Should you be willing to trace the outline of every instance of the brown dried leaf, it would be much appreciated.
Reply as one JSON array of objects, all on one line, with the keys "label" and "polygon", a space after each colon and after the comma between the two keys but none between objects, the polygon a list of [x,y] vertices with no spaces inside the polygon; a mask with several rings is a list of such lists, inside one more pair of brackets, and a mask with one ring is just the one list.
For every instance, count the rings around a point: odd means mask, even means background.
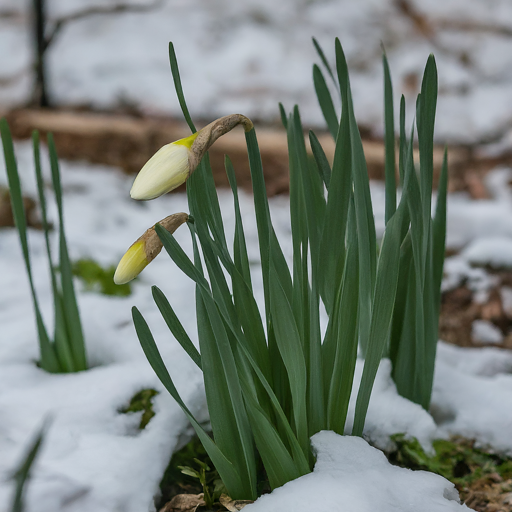
[{"label": "brown dried leaf", "polygon": [[199,506],[205,505],[205,501],[203,499],[203,493],[198,494],[180,494],[173,497],[159,512],[195,512]]},{"label": "brown dried leaf", "polygon": [[232,500],[227,494],[222,494],[219,499],[220,503],[230,512],[237,512],[243,509],[247,505],[254,502],[250,500]]}]

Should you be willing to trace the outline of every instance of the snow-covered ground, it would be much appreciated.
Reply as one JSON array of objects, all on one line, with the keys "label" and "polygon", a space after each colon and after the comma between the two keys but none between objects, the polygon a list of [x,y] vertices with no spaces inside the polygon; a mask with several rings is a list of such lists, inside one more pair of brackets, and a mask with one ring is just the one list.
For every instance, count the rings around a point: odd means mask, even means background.
[{"label": "snow-covered ground", "polygon": [[[195,340],[194,287],[165,254],[160,256],[145,269],[129,298],[112,298],[85,291],[77,284],[91,370],[75,375],[48,375],[34,365],[38,352],[32,306],[16,230],[7,228],[0,232],[0,490],[0,510],[7,510],[13,484],[4,480],[19,461],[30,438],[49,413],[53,420],[29,487],[27,512],[90,512],[145,512],[151,508],[161,475],[187,424],[180,409],[162,388],[140,349],[131,321],[130,307],[135,304],[147,319],[178,388],[199,419],[207,420],[199,372],[173,339],[151,298],[150,285],[157,283],[167,295],[188,333]],[[512,455],[512,354],[490,347],[479,351],[439,344],[431,415],[396,393],[387,359],[381,363],[370,405],[365,432],[366,439],[380,448],[389,448],[389,435],[403,431],[418,438],[427,449],[434,438],[455,433],[476,438],[481,444]],[[453,485],[442,478],[389,466],[381,454],[361,440],[337,438],[326,432],[312,439],[319,456],[315,472],[252,505],[253,510],[282,510],[281,500],[301,499],[295,510],[377,510],[417,510],[464,510],[454,499]],[[129,199],[131,179],[113,169],[81,163],[62,162],[66,230],[72,259],[89,256],[104,264],[116,263],[131,243],[148,227],[169,214],[187,210],[185,195],[175,194],[142,204]],[[465,278],[484,291],[490,284],[468,264],[472,259],[485,260],[485,245],[478,251],[478,241],[485,236],[501,237],[500,248],[512,239],[512,191],[508,185],[512,171],[504,168],[488,175],[488,183],[492,199],[476,202],[461,194],[449,197],[448,244],[453,247],[471,246],[449,265],[444,287],[452,287]],[[29,232],[35,283],[47,323],[51,322],[51,295],[42,233]],[[162,392],[155,398],[156,415],[141,433],[136,428],[141,416],[118,413],[136,392],[149,386]],[[277,197],[270,201],[275,228],[288,254],[290,236],[288,198]],[[257,234],[250,195],[241,194],[241,206],[251,260],[258,260]],[[16,146],[25,193],[36,195],[31,148],[25,143]],[[377,227],[383,228],[384,204],[381,183],[371,183]],[[220,190],[220,201],[229,234],[233,228],[232,196],[228,191]],[[182,227],[174,234],[186,247],[189,231]],[[8,182],[1,164],[0,185]],[[367,498],[359,495],[370,486],[373,491]],[[481,213],[467,220],[466,214],[477,209]],[[348,423],[354,418],[351,404]],[[356,381],[362,370],[358,363]]]},{"label": "snow-covered ground", "polygon": [[[278,120],[277,102],[282,101],[288,109],[295,103],[300,104],[306,124],[322,123],[313,93],[311,67],[313,62],[319,62],[311,43],[311,36],[318,38],[332,63],[335,36],[340,38],[348,58],[358,121],[382,133],[382,89],[381,42],[385,45],[394,79],[396,100],[403,91],[412,106],[428,53],[434,52],[439,67],[440,93],[436,136],[441,140],[470,142],[495,140],[504,136],[510,146],[512,119],[512,4],[507,0],[432,0],[428,2],[417,0],[258,0],[91,0],[47,0],[50,34],[56,21],[86,10],[107,9],[120,3],[150,8],[107,14],[97,14],[76,18],[64,24],[48,49],[49,93],[58,105],[86,104],[108,108],[123,104],[136,104],[146,112],[179,114],[179,107],[174,97],[167,53],[167,42],[173,40],[179,58],[184,86],[192,113],[197,118],[209,119],[236,112],[267,121]],[[0,106],[6,107],[26,102],[31,93],[30,1],[26,0],[0,0]]]}]

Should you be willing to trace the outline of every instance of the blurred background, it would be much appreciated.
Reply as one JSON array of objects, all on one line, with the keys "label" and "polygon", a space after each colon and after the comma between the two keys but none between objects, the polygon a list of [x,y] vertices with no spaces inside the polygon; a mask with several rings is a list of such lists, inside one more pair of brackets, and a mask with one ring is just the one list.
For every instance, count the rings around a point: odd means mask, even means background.
[{"label": "blurred background", "polygon": [[[312,85],[312,64],[319,61],[310,38],[315,37],[324,49],[329,60],[333,61],[335,36],[340,38],[348,59],[357,119],[366,142],[371,175],[379,178],[383,152],[378,144],[383,128],[381,44],[386,48],[393,78],[396,108],[401,94],[408,100],[408,125],[412,120],[416,92],[428,53],[435,53],[439,71],[439,100],[436,131],[437,142],[452,146],[452,190],[469,190],[473,196],[486,195],[477,176],[502,161],[508,162],[512,140],[512,4],[507,0],[462,0],[421,2],[417,0],[258,0],[0,0],[0,114],[7,114],[16,138],[27,138],[32,128],[55,132],[60,156],[110,164],[134,173],[163,144],[187,133],[173,89],[168,60],[168,42],[173,41],[180,65],[183,85],[192,115],[200,126],[219,116],[239,112],[249,116],[263,129],[261,145],[274,181],[269,190],[271,194],[287,191],[284,137],[279,122],[278,101],[288,109],[298,103],[306,126],[322,129],[323,123]],[[225,145],[236,145],[237,136]],[[217,151],[222,155],[226,148],[221,145]]]}]

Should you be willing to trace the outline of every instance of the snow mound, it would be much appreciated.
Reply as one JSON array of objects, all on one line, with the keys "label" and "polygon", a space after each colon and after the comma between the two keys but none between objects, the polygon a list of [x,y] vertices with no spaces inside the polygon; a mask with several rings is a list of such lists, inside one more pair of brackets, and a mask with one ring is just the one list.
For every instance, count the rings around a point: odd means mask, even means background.
[{"label": "snow mound", "polygon": [[475,341],[486,344],[500,344],[503,340],[503,335],[500,329],[496,326],[490,322],[486,320],[475,320],[472,324],[472,337]]},{"label": "snow mound", "polygon": [[458,435],[477,440],[477,446],[489,447],[508,456],[512,455],[512,440],[510,434],[512,430],[512,353],[495,348],[472,349],[453,346],[439,342],[437,356],[431,409],[430,411],[438,425],[437,435]]},{"label": "snow mound", "polygon": [[512,268],[512,237],[506,236],[495,236],[491,237],[485,237],[479,238],[471,242],[461,254],[467,261],[473,265],[483,266],[487,265],[494,268]]},{"label": "snow mound", "polygon": [[[399,395],[391,375],[392,366],[389,359],[383,359],[379,366],[369,404],[363,435],[371,444],[387,452],[394,448],[394,444],[389,437],[397,433],[405,433],[408,438],[416,437],[425,450],[430,451],[432,442],[436,437],[436,426],[432,418],[421,406],[410,401]],[[358,360],[356,366],[354,377],[354,385],[351,396],[345,429],[346,434],[351,434],[354,418],[355,406],[364,364],[364,360]]]},{"label": "snow mound", "polygon": [[414,471],[390,465],[382,452],[372,447],[363,439],[356,437],[340,436],[332,432],[324,431],[312,436],[312,444],[317,456],[317,461],[313,472],[287,484],[260,498],[253,504],[243,509],[249,512],[280,512],[285,511],[304,512],[308,511],[323,512],[349,511],[353,512],[434,512],[471,510],[466,506],[460,504],[458,494],[452,483],[437,475],[422,471]]}]

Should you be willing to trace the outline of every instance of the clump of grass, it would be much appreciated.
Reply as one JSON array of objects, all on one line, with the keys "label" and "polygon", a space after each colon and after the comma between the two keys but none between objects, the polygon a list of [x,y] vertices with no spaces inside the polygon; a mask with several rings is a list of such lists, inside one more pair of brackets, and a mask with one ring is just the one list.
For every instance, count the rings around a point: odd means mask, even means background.
[{"label": "clump of grass", "polygon": [[0,129],[3,146],[14,220],[19,236],[34,307],[40,351],[39,366],[48,372],[57,373],[77,372],[87,369],[87,359],[81,322],[74,288],[72,270],[64,228],[64,222],[61,181],[57,155],[52,135],[48,134],[48,143],[52,182],[57,204],[59,224],[58,228],[59,246],[58,264],[54,265],[50,247],[50,225],[47,218],[44,186],[41,169],[39,139],[38,133],[34,132],[32,138],[37,186],[51,280],[54,310],[54,332],[51,338],[44,324],[34,285],[27,234],[27,221],[25,212],[21,184],[11,135],[6,119],[0,119]]}]

